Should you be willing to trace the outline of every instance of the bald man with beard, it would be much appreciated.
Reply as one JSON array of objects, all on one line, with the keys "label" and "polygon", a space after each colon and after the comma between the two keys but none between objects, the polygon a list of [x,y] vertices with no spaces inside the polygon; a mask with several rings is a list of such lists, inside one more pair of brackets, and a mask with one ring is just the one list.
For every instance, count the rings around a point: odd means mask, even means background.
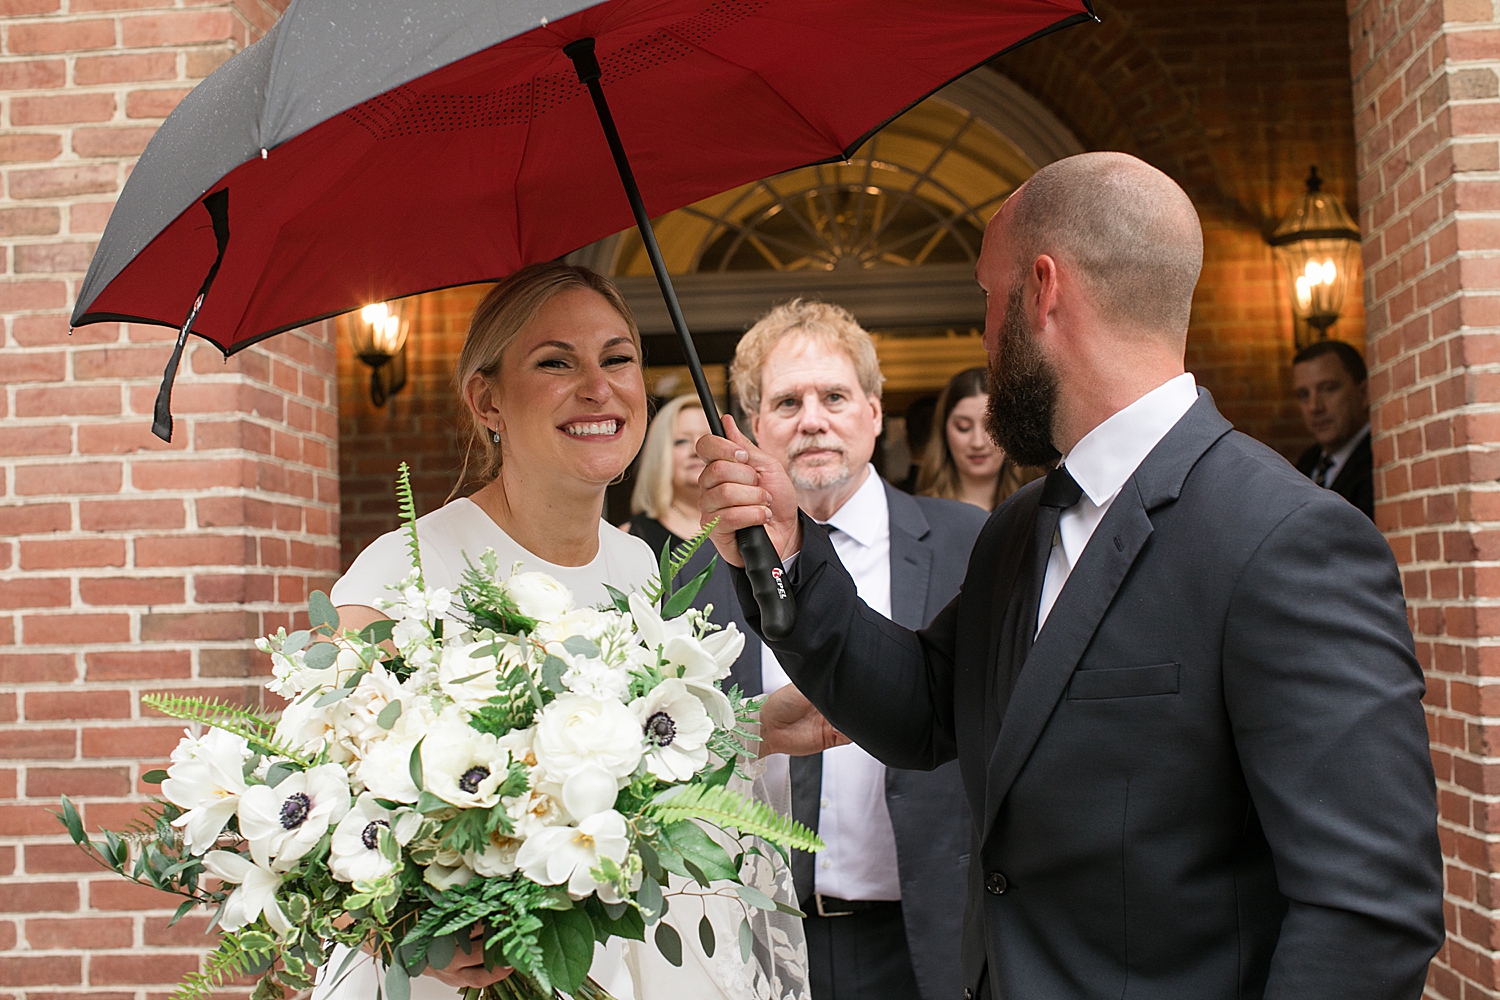
[{"label": "bald man with beard", "polygon": [[[769,644],[793,681],[836,727],[888,766],[923,770],[957,757],[973,817],[962,973],[965,999],[1102,998],[1417,1000],[1444,933],[1435,789],[1421,702],[1425,684],[1414,654],[1397,567],[1381,534],[1354,507],[1310,482],[1273,451],[1234,430],[1183,366],[1190,302],[1202,261],[1202,231],[1188,196],[1164,174],[1124,153],[1090,153],[1053,163],[1029,179],[990,221],[976,275],[989,298],[985,342],[991,361],[990,433],[1019,463],[1057,466],[997,509],[978,538],[960,594],[926,629],[911,632],[864,607],[822,528],[802,514],[783,468],[741,435],[701,439],[703,520],[719,517],[713,542],[730,565],[741,565],[733,530],[763,523],[784,559],[800,613],[792,636]],[[757,626],[749,584],[736,572],[742,605]]]}]

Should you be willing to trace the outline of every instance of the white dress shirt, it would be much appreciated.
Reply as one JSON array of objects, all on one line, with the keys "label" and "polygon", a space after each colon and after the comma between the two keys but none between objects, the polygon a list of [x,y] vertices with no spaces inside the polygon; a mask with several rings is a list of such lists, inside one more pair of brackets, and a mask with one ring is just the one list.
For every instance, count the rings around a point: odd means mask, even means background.
[{"label": "white dress shirt", "polygon": [[1317,484],[1331,489],[1336,479],[1356,448],[1370,433],[1370,425],[1368,422],[1336,452],[1330,457],[1329,465],[1323,476],[1323,481]]},{"label": "white dress shirt", "polygon": [[[846,900],[897,900],[901,898],[894,835],[885,795],[885,766],[859,747],[851,744],[824,750],[818,831],[827,848],[815,856],[815,892]],[[889,618],[891,614],[890,527],[888,504],[881,478],[870,466],[863,483],[827,523],[831,542],[842,563],[854,581],[860,598],[872,609]],[[762,645],[762,684],[767,694],[790,682],[770,648]]]},{"label": "white dress shirt", "polygon": [[1192,374],[1186,373],[1171,379],[1105,420],[1081,439],[1063,460],[1063,464],[1084,492],[1078,503],[1062,512],[1044,578],[1040,599],[1037,629],[1039,633],[1075,565],[1076,566],[1094,532],[1126,482],[1153,449],[1197,400],[1197,387]]}]

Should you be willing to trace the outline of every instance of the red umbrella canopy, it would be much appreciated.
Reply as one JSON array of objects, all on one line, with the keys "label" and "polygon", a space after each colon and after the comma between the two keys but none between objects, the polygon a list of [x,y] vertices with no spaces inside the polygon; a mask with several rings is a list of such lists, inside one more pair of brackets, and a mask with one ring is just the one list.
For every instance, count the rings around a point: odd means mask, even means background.
[{"label": "red umbrella canopy", "polygon": [[[202,194],[227,190],[229,235],[221,266],[192,329],[229,353],[269,335],[370,303],[460,284],[497,279],[531,262],[552,259],[631,225],[631,214],[593,106],[563,46],[582,37],[596,38],[603,85],[650,214],[659,215],[734,186],[805,164],[844,158],[879,127],[952,79],[1024,40],[1091,16],[1081,0],[723,0],[611,0],[514,35],[326,116],[261,153],[238,151],[216,182],[184,192],[182,214],[146,236],[130,217],[128,184],[79,299],[75,324],[121,319],[180,326],[220,249]],[[378,68],[384,52],[344,39],[305,80]],[[170,183],[171,159],[148,152],[129,184]],[[195,134],[172,120],[204,112],[186,101],[163,127],[179,150]],[[268,62],[270,80],[292,73]],[[252,57],[257,45],[220,70]]]}]

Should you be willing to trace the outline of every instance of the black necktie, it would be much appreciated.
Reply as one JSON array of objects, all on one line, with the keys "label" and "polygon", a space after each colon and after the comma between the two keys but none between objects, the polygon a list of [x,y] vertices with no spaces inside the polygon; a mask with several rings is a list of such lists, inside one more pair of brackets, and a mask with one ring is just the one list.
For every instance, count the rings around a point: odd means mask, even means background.
[{"label": "black necktie", "polygon": [[1321,487],[1327,487],[1325,480],[1328,471],[1332,465],[1332,456],[1325,454],[1321,455],[1311,474],[1311,478],[1313,482]]}]

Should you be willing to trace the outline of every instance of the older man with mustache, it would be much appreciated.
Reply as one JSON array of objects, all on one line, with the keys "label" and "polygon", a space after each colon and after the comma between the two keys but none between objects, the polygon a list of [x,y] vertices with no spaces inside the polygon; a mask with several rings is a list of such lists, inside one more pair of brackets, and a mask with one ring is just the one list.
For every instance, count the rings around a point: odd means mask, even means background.
[{"label": "older man with mustache", "polygon": [[[732,382],[762,449],[784,467],[803,511],[827,528],[834,549],[872,611],[910,628],[922,627],[957,593],[973,543],[984,522],[984,512],[956,501],[910,496],[883,482],[870,463],[882,422],[880,372],[872,339],[843,308],[819,302],[795,301],[772,309],[741,340],[731,369]],[[956,764],[924,772],[889,768],[852,744],[790,761],[794,816],[817,829],[829,848],[819,855],[795,854],[792,871],[806,919],[812,1000],[950,1000],[959,994],[959,950],[970,820]],[[748,693],[770,692],[789,681],[777,658],[749,632],[730,573],[720,571],[700,595],[720,621],[735,619],[751,640],[733,670],[733,682]]]},{"label": "older man with mustache", "polygon": [[1364,515],[1231,426],[1183,367],[1190,306],[1202,259],[1202,233],[1192,202],[1167,175],[1124,153],[1088,153],[1043,167],[1011,197],[989,223],[976,276],[990,298],[985,337],[992,364],[991,432],[1020,463],[1062,462],[994,512],[977,542],[960,596],[919,632],[877,615],[845,570],[826,530],[796,510],[797,496],[780,465],[742,436],[700,439],[703,517],[720,517],[713,541],[728,562],[739,564],[733,529],[763,523],[786,561],[800,614],[792,636],[772,644],[778,661],[835,726],[888,765],[922,769],[958,759],[974,820],[962,977],[963,998],[1192,998],[1196,1000],[1417,1000],[1445,929],[1435,787],[1421,700],[1424,693],[1396,565],[1385,540]]}]

